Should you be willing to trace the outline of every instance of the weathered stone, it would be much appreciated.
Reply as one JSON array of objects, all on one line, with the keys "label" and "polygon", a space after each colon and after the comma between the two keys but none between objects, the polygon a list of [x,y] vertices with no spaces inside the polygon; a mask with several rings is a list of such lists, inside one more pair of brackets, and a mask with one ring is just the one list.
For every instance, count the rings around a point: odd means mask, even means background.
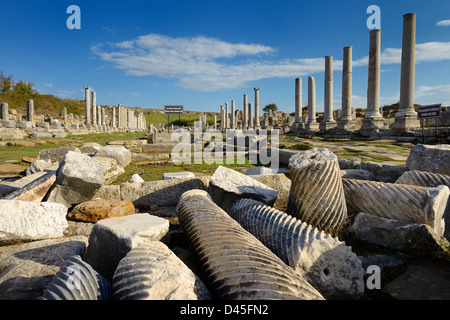
[{"label": "weathered stone", "polygon": [[170,173],[164,173],[162,177],[162,180],[178,179],[189,178],[195,178],[195,175],[191,172],[172,172]]},{"label": "weathered stone", "polygon": [[37,172],[45,171],[44,170],[49,168],[52,167],[52,160],[49,159],[45,160],[38,159],[33,161],[30,167],[26,170],[26,174],[27,176]]},{"label": "weathered stone", "polygon": [[201,266],[209,282],[208,287],[217,299],[253,299],[257,300],[274,299],[290,299],[323,300],[323,296],[304,279],[288,266],[257,239],[244,229],[223,210],[213,202],[208,193],[202,190],[190,190],[182,195],[177,207],[177,215],[181,225],[195,251],[200,258]]},{"label": "weathered stone", "polygon": [[331,233],[344,223],[347,218],[347,209],[338,160],[336,156],[329,150],[324,148],[313,148],[313,149],[298,153],[292,157],[289,162],[290,177],[292,182],[287,212],[294,217],[298,217],[301,221],[309,224],[323,231]]},{"label": "weathered stone", "polygon": [[52,279],[51,283],[47,286],[39,300],[111,300],[112,294],[111,285],[87,263],[83,261],[79,255],[75,255],[66,260],[61,268]]},{"label": "weathered stone", "polygon": [[89,245],[84,258],[95,270],[109,280],[111,280],[120,261],[130,250],[147,241],[159,240],[168,232],[169,224],[167,220],[144,213],[100,220],[94,225],[89,238]]},{"label": "weathered stone", "polygon": [[[132,201],[136,208],[143,209],[150,209],[152,205],[163,206],[176,206],[181,195],[185,192],[192,189],[201,189],[206,190],[209,183],[209,177],[198,177],[200,178],[176,179],[166,180],[148,181],[141,183],[125,183],[120,186],[120,199],[126,201]],[[112,191],[114,195],[116,190],[104,190],[108,192]]]},{"label": "weathered stone", "polygon": [[67,208],[63,205],[56,203],[51,203],[14,200],[0,200],[0,241],[33,240],[62,237],[64,229],[68,226],[66,218]]},{"label": "weathered stone", "polygon": [[[42,201],[45,196],[50,189],[56,181],[56,176],[55,172],[50,172],[45,174],[41,175],[34,180],[22,187],[0,198],[0,199],[11,200],[34,201],[38,202]],[[32,175],[27,176],[32,177],[37,174]]]},{"label": "weathered stone", "polygon": [[114,158],[111,158],[99,156],[96,156],[92,158],[103,164],[104,170],[103,168],[104,180],[105,178],[104,183],[106,184],[110,184],[116,181],[119,176],[125,172],[125,169],[120,165],[117,162]]},{"label": "weathered stone", "polygon": [[349,209],[352,213],[365,212],[381,217],[407,222],[426,224],[435,229],[439,236],[443,235],[445,227],[443,216],[444,212],[450,192],[448,186],[439,186],[435,188],[431,188],[399,184],[350,179],[342,179],[347,204]]},{"label": "weathered stone", "polygon": [[0,300],[31,300],[36,299],[41,296],[45,288],[66,260],[75,255],[83,255],[89,238],[82,236],[76,237],[36,241],[30,243],[0,247]]},{"label": "weathered stone", "polygon": [[240,223],[242,227],[254,235],[265,245],[288,265],[301,275],[327,299],[350,297],[355,298],[364,292],[363,271],[360,260],[351,250],[351,248],[337,238],[323,232],[282,212],[251,199],[243,199],[236,202],[230,212],[230,216]]},{"label": "weathered stone", "polygon": [[362,169],[348,169],[344,170],[341,170],[341,177],[344,178],[350,179],[369,180],[375,181],[377,180],[375,176],[373,174],[366,170]]},{"label": "weathered stone", "polygon": [[102,157],[106,157],[115,159],[119,165],[125,168],[131,161],[131,152],[128,150],[123,146],[108,145],[99,149],[94,155],[94,157],[98,156]]},{"label": "weathered stone", "polygon": [[252,175],[252,178],[260,182],[277,191],[278,191],[278,196],[273,206],[280,210],[285,211],[287,207],[291,185],[291,179],[287,178],[285,174],[281,173],[270,175]]},{"label": "weathered stone", "polygon": [[46,132],[37,132],[33,133],[30,137],[31,138],[51,138],[54,136],[50,133]]},{"label": "weathered stone", "polygon": [[8,140],[23,139],[24,137],[24,133],[22,130],[18,129],[12,129],[5,126],[5,128],[0,128],[0,140]]},{"label": "weathered stone", "polygon": [[278,191],[277,191],[258,181],[237,171],[222,166],[218,166],[210,180],[208,192],[210,193],[213,200],[225,211],[229,211],[235,201],[244,198],[249,198],[257,200],[269,205],[273,205],[278,197]]},{"label": "weathered stone", "polygon": [[412,253],[422,252],[424,253],[441,247],[442,243],[442,239],[433,228],[425,224],[414,223],[384,218],[366,213],[362,212],[356,216],[355,220],[350,229],[350,231],[359,239],[374,244],[395,249],[401,251]]},{"label": "weathered stone", "polygon": [[[423,171],[411,170],[413,171],[407,171],[400,176],[395,182],[395,183],[412,185],[428,187],[436,187],[440,185],[444,185],[450,188],[450,176],[442,174]],[[450,240],[450,198],[449,196],[444,214],[445,227],[444,236],[446,239]]]},{"label": "weathered stone", "polygon": [[84,145],[80,147],[80,151],[83,153],[94,153],[98,151],[98,150],[102,148],[102,145],[99,144],[95,142],[88,142],[90,143],[85,143]]},{"label": "weathered stone", "polygon": [[84,201],[91,200],[94,192],[102,186],[104,182],[103,165],[98,161],[86,155],[77,152],[69,151],[62,159],[57,174],[56,186],[50,194],[48,201],[62,203],[69,207],[71,205],[80,203]]},{"label": "weathered stone", "polygon": [[274,173],[272,169],[263,166],[259,166],[261,167],[251,168],[247,169],[245,174],[248,175],[273,175]]},{"label": "weathered stone", "polygon": [[51,159],[49,160],[55,161],[59,161],[65,155],[70,151],[78,153],[81,153],[80,149],[76,147],[64,146],[63,147],[47,149],[40,150],[37,159],[46,160]]},{"label": "weathered stone", "polygon": [[129,201],[114,200],[98,199],[94,199],[84,202],[77,205],[68,213],[67,217],[71,219],[80,221],[89,222],[96,222],[103,219],[124,216],[136,213],[133,203]]},{"label": "weathered stone", "polygon": [[440,144],[442,145],[425,145],[419,144],[412,148],[406,162],[406,167],[410,170],[414,170],[427,171],[435,173],[439,173],[443,174],[450,175],[450,145]]},{"label": "weathered stone", "polygon": [[210,300],[212,297],[208,290],[200,279],[164,244],[158,241],[151,241],[132,249],[120,262],[116,270],[112,281],[115,300]]},{"label": "weathered stone", "polygon": [[131,178],[130,178],[128,182],[131,183],[140,183],[145,182],[140,175],[136,173],[137,174],[133,174]]}]

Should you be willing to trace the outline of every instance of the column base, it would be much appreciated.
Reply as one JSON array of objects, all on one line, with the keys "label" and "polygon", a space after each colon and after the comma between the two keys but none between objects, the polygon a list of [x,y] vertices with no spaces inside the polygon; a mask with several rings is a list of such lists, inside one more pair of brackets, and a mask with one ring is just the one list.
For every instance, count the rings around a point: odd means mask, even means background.
[{"label": "column base", "polygon": [[308,131],[312,131],[314,132],[319,131],[319,123],[315,122],[316,123],[306,123],[305,126],[305,130]]},{"label": "column base", "polygon": [[384,129],[385,127],[384,120],[381,116],[376,118],[364,118],[362,121],[362,125],[360,129],[360,133],[364,136],[370,136],[379,129]]},{"label": "column base", "polygon": [[329,130],[333,129],[337,127],[337,123],[334,121],[324,121],[320,123],[319,126],[320,131],[325,132]]},{"label": "column base", "polygon": [[302,122],[294,122],[292,126],[291,125],[291,130],[296,131],[302,130],[306,127],[305,126]]},{"label": "column base", "polygon": [[337,124],[337,128],[340,130],[350,131],[357,130],[358,130],[360,126],[360,122],[353,120],[338,120]]},{"label": "column base", "polygon": [[418,119],[416,114],[414,115],[409,115],[403,114],[405,115],[396,116],[395,119],[392,129],[393,134],[401,134],[406,131],[411,130],[415,130],[420,128],[420,120]]}]

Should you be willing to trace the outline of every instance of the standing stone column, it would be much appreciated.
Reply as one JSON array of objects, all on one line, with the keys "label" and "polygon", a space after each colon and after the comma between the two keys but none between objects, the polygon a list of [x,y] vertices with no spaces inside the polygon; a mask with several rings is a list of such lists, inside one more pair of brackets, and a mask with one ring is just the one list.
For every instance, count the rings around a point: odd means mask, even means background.
[{"label": "standing stone column", "polygon": [[228,129],[229,127],[229,121],[228,117],[229,115],[228,108],[228,104],[226,101],[225,106],[225,129]]},{"label": "standing stone column", "polygon": [[220,105],[220,115],[221,117],[220,122],[220,126],[221,130],[224,130],[224,109],[223,105]]},{"label": "standing stone column", "polygon": [[309,77],[308,80],[308,120],[306,126],[305,125],[306,130],[311,131],[316,131],[319,129],[319,125],[316,121],[316,104],[315,83],[315,78],[313,77]]},{"label": "standing stone column", "polygon": [[113,105],[112,107],[112,127],[115,128],[116,128],[116,109]]},{"label": "standing stone column", "polygon": [[92,125],[96,126],[97,124],[97,113],[96,96],[96,92],[94,91],[91,92],[92,102]]},{"label": "standing stone column", "polygon": [[248,107],[247,94],[244,94],[243,97],[244,101],[243,102],[243,116],[242,129],[244,129],[244,130],[248,128]]},{"label": "standing stone column", "polygon": [[218,115],[214,114],[214,125],[213,129],[217,129],[217,116]]},{"label": "standing stone column", "polygon": [[361,133],[366,136],[370,136],[372,131],[384,127],[384,120],[381,115],[379,110],[380,84],[380,64],[381,48],[381,29],[370,31],[370,40],[369,55],[368,78],[367,101],[367,108],[366,113],[361,129]]},{"label": "standing stone column", "polygon": [[335,127],[336,123],[333,118],[333,56],[325,56],[325,73],[324,96],[324,116],[323,120],[320,124],[320,131],[326,131]]},{"label": "standing stone column", "polygon": [[26,117],[27,121],[33,122],[34,120],[34,101],[32,99],[28,99],[27,102],[27,115]]},{"label": "standing stone column", "polygon": [[1,120],[9,120],[9,107],[8,103],[1,103],[0,106],[0,114]]},{"label": "standing stone column", "polygon": [[419,121],[417,118],[417,114],[414,108],[414,96],[415,74],[415,55],[416,33],[416,13],[408,13],[403,16],[403,27],[402,50],[401,71],[400,100],[399,109],[395,116],[395,121],[393,127],[394,131],[401,132],[405,130],[419,128]]},{"label": "standing stone column", "polygon": [[254,125],[255,129],[259,129],[260,127],[259,110],[259,92],[260,88],[255,87],[254,89],[255,95],[255,116]]},{"label": "standing stone column", "polygon": [[343,61],[342,84],[342,106],[341,110],[342,114],[338,121],[338,125],[339,129],[348,130],[350,127],[349,123],[353,120],[352,115],[352,47],[348,46],[343,48]]},{"label": "standing stone column", "polygon": [[90,116],[91,110],[90,91],[90,87],[88,86],[86,86],[84,87],[85,91],[85,123],[86,125],[90,125],[91,123],[91,114]]},{"label": "standing stone column", "polygon": [[252,104],[250,101],[248,104],[249,115],[248,122],[248,129],[250,129],[250,130],[254,128],[253,113],[253,109]]},{"label": "standing stone column", "polygon": [[231,127],[233,130],[236,129],[236,124],[235,107],[235,102],[233,99],[231,102]]},{"label": "standing stone column", "polygon": [[298,126],[298,124],[302,124],[302,79],[300,78],[296,78],[295,81],[295,122]]}]

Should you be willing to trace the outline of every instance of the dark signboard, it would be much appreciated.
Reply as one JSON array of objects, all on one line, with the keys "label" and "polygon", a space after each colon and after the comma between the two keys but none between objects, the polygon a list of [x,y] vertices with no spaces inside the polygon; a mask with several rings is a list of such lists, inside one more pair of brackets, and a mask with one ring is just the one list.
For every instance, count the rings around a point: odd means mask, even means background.
[{"label": "dark signboard", "polygon": [[183,113],[183,106],[181,105],[168,105],[164,106],[165,115],[182,115]]},{"label": "dark signboard", "polygon": [[417,115],[418,119],[437,118],[439,118],[441,115],[441,104],[436,104],[432,105],[427,105],[419,107],[418,108]]}]

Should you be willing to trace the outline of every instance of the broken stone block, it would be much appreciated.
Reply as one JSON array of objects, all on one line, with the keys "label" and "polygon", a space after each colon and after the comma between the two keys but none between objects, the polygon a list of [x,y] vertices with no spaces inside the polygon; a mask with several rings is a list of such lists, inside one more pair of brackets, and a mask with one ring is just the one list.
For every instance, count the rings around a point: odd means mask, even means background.
[{"label": "broken stone block", "polygon": [[89,245],[84,258],[96,271],[109,280],[111,280],[120,261],[130,250],[147,241],[159,240],[168,232],[169,226],[169,222],[164,219],[144,213],[120,217],[105,219],[96,222],[91,232],[89,239]]},{"label": "broken stone block", "polygon": [[174,172],[172,173],[164,173],[162,177],[162,180],[178,179],[189,178],[195,178],[195,175],[191,172]]},{"label": "broken stone block", "polygon": [[83,255],[89,238],[82,236],[65,238],[35,241],[28,243],[1,247],[0,254],[0,300],[32,300],[36,299],[42,295],[45,288],[51,281],[53,276],[59,271],[65,260],[75,255]]},{"label": "broken stone block", "polygon": [[105,179],[104,183],[106,184],[110,184],[116,181],[119,176],[125,172],[125,169],[117,163],[117,161],[113,158],[103,157],[97,156],[92,159],[94,159],[102,163],[104,168],[104,179]]},{"label": "broken stone block", "polygon": [[120,262],[116,270],[112,281],[115,300],[209,300],[213,298],[208,290],[201,280],[164,244],[158,241],[151,241],[132,249]]},{"label": "broken stone block", "polygon": [[450,145],[443,144],[439,145],[425,145],[419,144],[412,148],[406,162],[406,167],[410,170],[416,170],[427,171],[435,173],[439,173],[443,174],[450,175]]},{"label": "broken stone block", "polygon": [[104,183],[104,167],[100,162],[84,154],[76,152],[69,151],[62,159],[57,172],[56,186],[51,192],[47,201],[52,202],[57,202],[62,203],[69,207],[74,204],[78,204],[85,201],[92,199],[93,195]]},{"label": "broken stone block", "polygon": [[90,143],[85,143],[84,145],[80,147],[80,151],[83,153],[94,153],[98,151],[98,150],[102,148],[102,145],[99,144],[95,142],[88,142]]},{"label": "broken stone block", "polygon": [[133,203],[129,201],[114,200],[98,199],[94,199],[84,202],[77,205],[68,213],[67,217],[74,220],[86,222],[96,222],[103,219],[124,216],[136,213]]},{"label": "broken stone block", "polygon": [[74,255],[65,260],[63,265],[61,268],[52,279],[51,283],[46,288],[42,296],[37,300],[111,300],[112,294],[111,285],[87,263],[83,261],[79,255]]},{"label": "broken stone block", "polygon": [[210,180],[208,192],[210,193],[213,200],[216,203],[224,210],[228,212],[231,208],[235,201],[245,198],[251,198],[272,206],[275,202],[278,196],[278,191],[277,191],[258,181],[246,175],[231,169],[222,166],[218,166]]},{"label": "broken stone block", "polygon": [[26,177],[32,177],[36,175],[39,176],[24,186],[19,188],[4,196],[0,197],[0,199],[9,200],[15,200],[32,201],[39,202],[43,200],[47,193],[56,181],[56,176],[55,172],[49,172],[42,175],[40,174],[33,174]]},{"label": "broken stone block", "polygon": [[76,147],[64,146],[63,147],[44,149],[40,151],[39,152],[37,159],[46,160],[51,159],[49,160],[55,161],[59,161],[65,155],[70,151],[74,152],[81,153],[80,149]]},{"label": "broken stone block", "polygon": [[438,248],[443,244],[441,236],[438,235],[435,230],[428,225],[419,223],[401,221],[377,216],[367,213],[361,212],[356,217],[350,229],[350,231],[359,239],[374,244],[395,249],[401,251],[413,253],[422,252],[424,253]]},{"label": "broken stone block", "polygon": [[27,176],[37,172],[41,172],[48,168],[52,167],[52,161],[49,159],[45,160],[39,159],[33,161],[30,167],[26,170],[26,174]]},{"label": "broken stone block", "polygon": [[140,175],[136,173],[137,174],[133,174],[131,178],[130,178],[128,182],[131,183],[140,183],[145,182]]},{"label": "broken stone block", "polygon": [[247,169],[245,174],[248,175],[273,175],[274,173],[272,169],[263,166],[259,166],[261,167],[251,168]]},{"label": "broken stone block", "polygon": [[100,156],[101,157],[105,157],[112,158],[116,160],[118,164],[124,168],[131,162],[131,152],[128,150],[123,146],[111,145],[106,145],[108,146],[104,146],[95,152],[94,157]]},{"label": "broken stone block", "polygon": [[58,238],[63,236],[63,231],[67,228],[68,224],[66,219],[67,209],[64,205],[56,203],[35,202],[16,200],[0,200],[0,241],[35,240],[53,238]]}]

